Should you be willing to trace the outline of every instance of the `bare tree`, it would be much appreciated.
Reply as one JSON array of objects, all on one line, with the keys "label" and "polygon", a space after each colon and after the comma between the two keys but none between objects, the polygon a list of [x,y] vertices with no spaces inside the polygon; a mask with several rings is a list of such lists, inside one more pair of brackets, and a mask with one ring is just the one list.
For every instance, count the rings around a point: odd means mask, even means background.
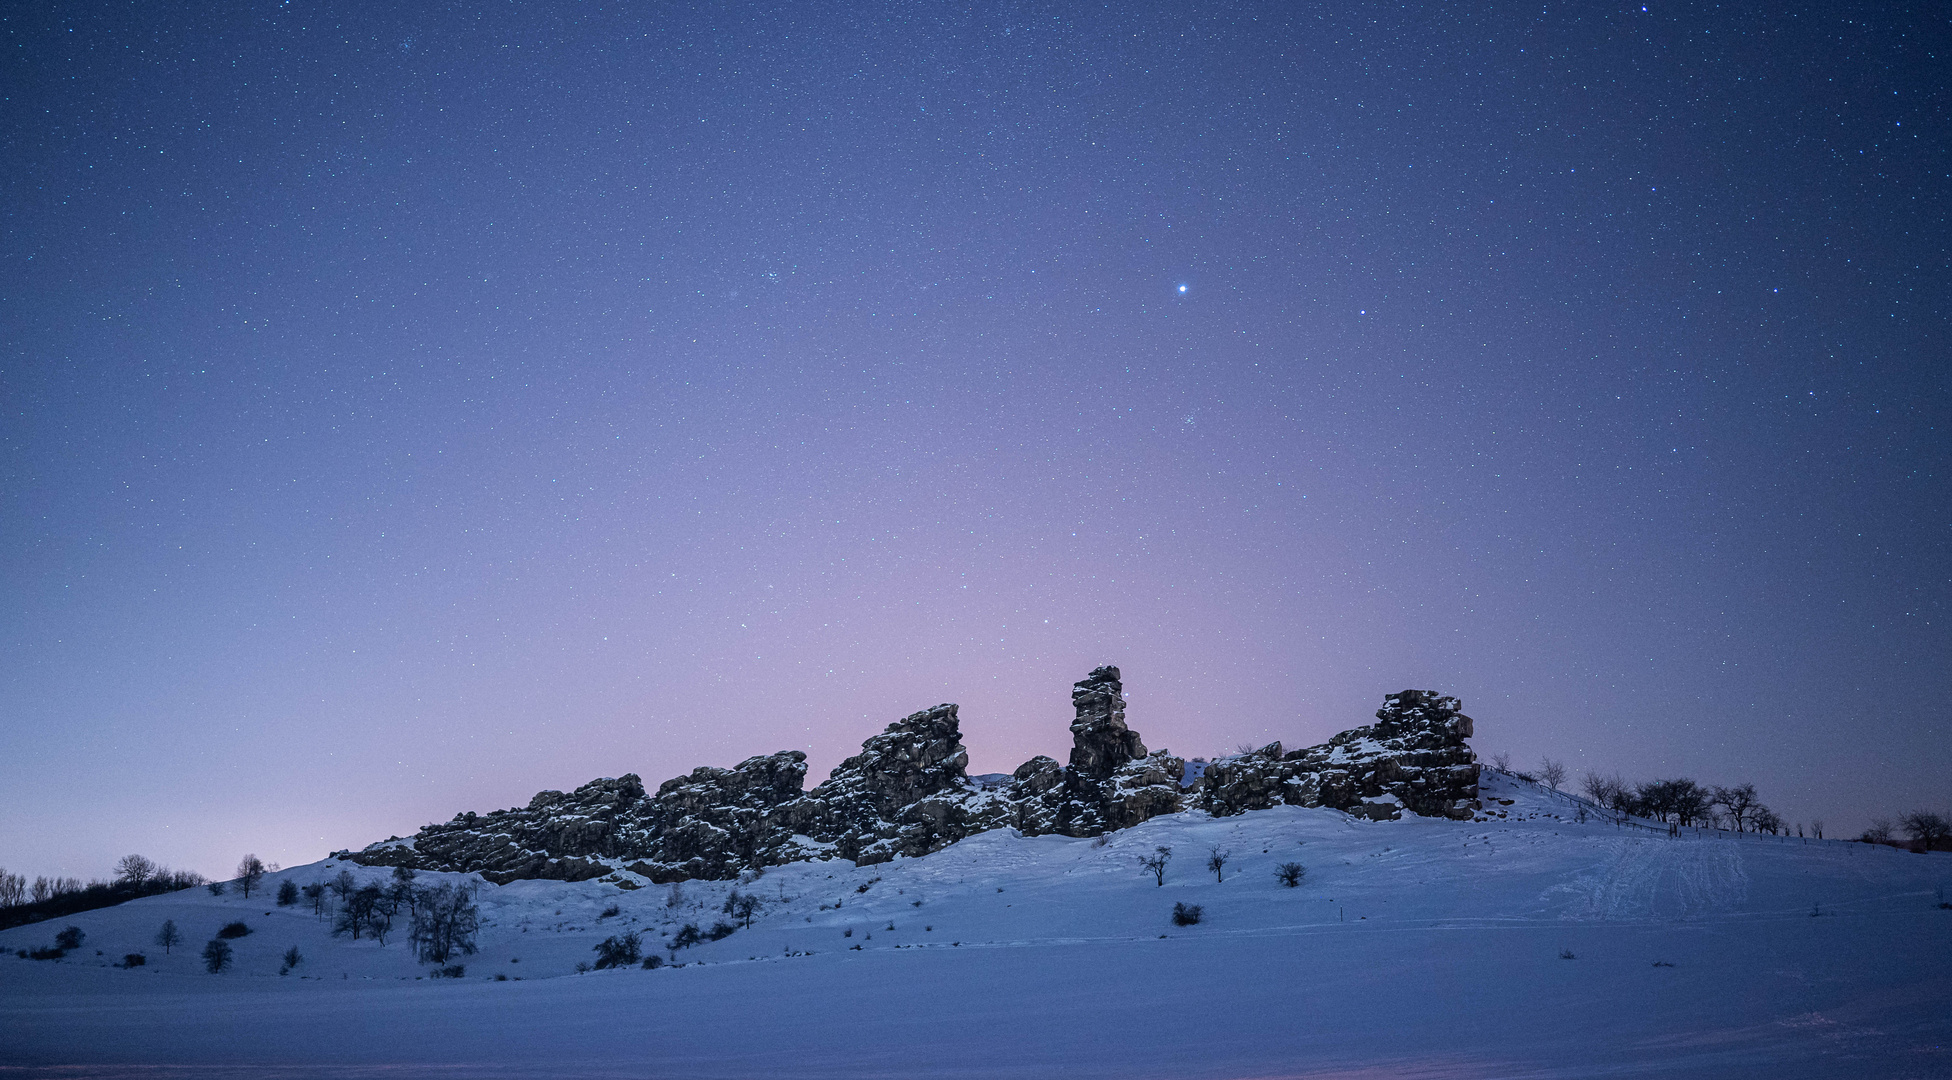
[{"label": "bare tree", "polygon": [[1590,770],[1583,774],[1580,783],[1581,791],[1591,802],[1606,807],[1611,788],[1608,778],[1596,772]]},{"label": "bare tree", "polygon": [[411,913],[417,912],[420,896],[422,891],[415,886],[416,870],[406,866],[395,866],[392,872],[392,883],[389,888],[389,892],[397,905],[404,904]]},{"label": "bare tree", "polygon": [[1210,853],[1206,865],[1208,869],[1216,874],[1216,882],[1224,882],[1224,868],[1230,857],[1230,853],[1215,847],[1210,849]]},{"label": "bare tree", "polygon": [[1511,755],[1509,751],[1501,751],[1492,755],[1491,761],[1494,767],[1500,771],[1509,773],[1511,769]]},{"label": "bare tree", "polygon": [[1894,835],[1894,825],[1889,819],[1881,818],[1872,819],[1870,824],[1860,836],[1861,840],[1875,844],[1886,844],[1891,843]]},{"label": "bare tree", "polygon": [[1814,836],[1820,840],[1824,838],[1824,822],[1820,819],[1813,819],[1811,823],[1811,829]]},{"label": "bare tree", "polygon": [[139,888],[148,882],[158,871],[157,865],[151,860],[139,854],[130,854],[121,858],[116,865],[116,872],[119,881]]},{"label": "bare tree", "polygon": [[233,950],[228,942],[218,939],[211,939],[204,948],[202,954],[207,970],[213,974],[222,972],[231,963]]},{"label": "bare tree", "polygon": [[476,951],[476,937],[481,922],[472,889],[465,886],[460,888],[444,883],[428,893],[414,915],[409,931],[410,939],[421,962],[445,964],[455,951],[471,955]]},{"label": "bare tree", "polygon": [[377,936],[383,933],[381,926],[383,917],[375,908],[382,899],[382,889],[376,883],[354,888],[340,895],[340,905],[333,929],[333,935],[349,934],[356,942],[362,930],[370,930]]},{"label": "bare tree", "polygon": [[1917,810],[1901,815],[1900,825],[1912,839],[1915,846],[1926,851],[1952,838],[1952,824],[1942,815],[1930,811]]},{"label": "bare tree", "polygon": [[335,895],[342,905],[358,888],[357,880],[348,870],[342,869],[327,884],[328,889]]},{"label": "bare tree", "polygon": [[37,876],[31,887],[30,895],[32,903],[41,903],[54,896],[54,884],[46,876]]},{"label": "bare tree", "polygon": [[734,888],[722,907],[722,911],[740,919],[746,928],[750,928],[752,920],[760,909],[762,901],[755,894],[743,893]]},{"label": "bare tree", "polygon": [[1306,871],[1304,865],[1296,862],[1287,862],[1279,865],[1276,869],[1277,880],[1283,885],[1290,888],[1297,887],[1305,877]]},{"label": "bare tree", "polygon": [[1543,757],[1541,761],[1540,776],[1552,790],[1557,791],[1564,782],[1568,774],[1564,764],[1549,757]]},{"label": "bare tree", "polygon": [[175,944],[182,944],[183,936],[172,920],[165,920],[154,939],[157,945],[164,948],[167,956]]},{"label": "bare tree", "polygon": [[315,916],[322,919],[322,912],[328,887],[323,882],[314,882],[301,887],[300,891],[306,900],[310,901],[315,910]]},{"label": "bare tree", "polygon": [[1153,874],[1159,886],[1163,886],[1163,878],[1168,864],[1172,855],[1172,849],[1167,846],[1158,846],[1152,855],[1141,856],[1139,860],[1143,869]]},{"label": "bare tree", "polygon": [[367,885],[363,892],[368,891],[372,893],[371,902],[371,912],[369,919],[373,934],[381,946],[385,945],[386,935],[391,932],[393,919],[403,905],[401,899],[393,890],[383,889],[376,883]]},{"label": "bare tree", "polygon": [[0,868],[0,907],[9,907],[21,904],[25,901],[27,885],[24,875],[9,873]]},{"label": "bare tree", "polygon": [[1712,790],[1711,805],[1720,807],[1737,832],[1747,831],[1753,825],[1757,810],[1767,810],[1760,802],[1753,784],[1743,784],[1730,787],[1716,787]]},{"label": "bare tree", "polygon": [[237,866],[236,877],[247,899],[257,887],[267,872],[263,862],[254,854],[246,854]]}]

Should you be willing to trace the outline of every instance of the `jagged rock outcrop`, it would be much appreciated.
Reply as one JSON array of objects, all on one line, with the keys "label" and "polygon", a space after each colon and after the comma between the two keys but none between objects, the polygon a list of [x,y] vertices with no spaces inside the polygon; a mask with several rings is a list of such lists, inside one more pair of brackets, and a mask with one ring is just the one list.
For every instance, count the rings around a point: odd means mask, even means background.
[{"label": "jagged rock outcrop", "polygon": [[781,807],[777,824],[833,846],[836,854],[858,862],[880,862],[899,855],[919,855],[934,851],[968,833],[963,805],[973,786],[966,774],[967,754],[961,743],[956,704],[946,704],[908,716],[865,742],[861,753],[843,761],[826,780],[797,802]]},{"label": "jagged rock outcrop", "polygon": [[1420,815],[1469,820],[1477,810],[1479,766],[1467,742],[1474,726],[1456,698],[1429,691],[1407,690],[1387,697],[1374,725],[1342,732],[1323,745],[1283,754],[1279,742],[1249,754],[1210,763],[1199,781],[1198,805],[1219,816],[1279,805],[1324,806],[1371,818],[1396,818],[1404,808]]},{"label": "jagged rock outcrop", "polygon": [[[1091,836],[1136,824],[1151,817],[1184,809],[1180,786],[1186,763],[1164,751],[1149,755],[1138,733],[1127,728],[1120,669],[1105,665],[1074,685],[1072,698],[1076,717],[1070,729],[1074,738],[1069,767],[1062,771],[1061,782],[1032,797],[1037,804],[1020,807],[1015,826],[1027,833],[1055,832],[1075,836]],[[1032,775],[1047,775],[1038,763],[1051,760],[1039,757],[1019,768],[1019,773],[1037,766]]]},{"label": "jagged rock outcrop", "polygon": [[907,716],[872,738],[811,791],[804,790],[805,754],[793,750],[750,758],[731,769],[704,767],[665,782],[649,795],[636,775],[593,781],[571,792],[542,791],[525,807],[459,816],[406,839],[376,844],[348,857],[367,864],[478,872],[497,884],[524,878],[579,880],[627,872],[656,882],[737,877],[741,872],[806,859],[842,857],[864,864],[927,854],[974,833],[1007,826],[1029,834],[1092,836],[1135,825],[1155,816],[1197,808],[1221,816],[1282,804],[1329,807],[1372,818],[1391,818],[1403,811],[1468,819],[1476,809],[1478,766],[1467,742],[1473,726],[1456,699],[1415,689],[1388,696],[1373,725],[1344,732],[1320,746],[1283,754],[1280,743],[1211,763],[1189,784],[1186,762],[1165,751],[1151,752],[1127,725],[1119,670],[1107,665],[1075,685],[1070,766],[1041,755],[1019,766],[1006,782],[970,780],[956,705],[945,704]]}]

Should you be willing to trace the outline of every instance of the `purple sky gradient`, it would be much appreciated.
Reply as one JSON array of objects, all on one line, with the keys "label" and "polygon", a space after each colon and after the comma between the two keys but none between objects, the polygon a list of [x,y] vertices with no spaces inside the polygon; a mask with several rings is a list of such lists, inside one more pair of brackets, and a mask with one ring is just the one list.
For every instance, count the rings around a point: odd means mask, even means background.
[{"label": "purple sky gradient", "polygon": [[217,875],[247,850],[287,864],[627,770],[649,782],[783,748],[805,748],[815,780],[892,719],[956,700],[975,772],[1066,751],[1070,682],[1116,662],[1147,746],[1206,756],[1277,738],[1296,746],[1368,721],[1385,693],[1413,686],[1461,695],[1483,754],[1757,787],[1785,818],[1854,831],[1874,815],[1952,804],[1948,389],[1948,28],[1888,9],[1309,7],[1283,3],[1080,10],[1076,5],[490,6],[428,10],[289,4],[29,7],[5,17],[0,190],[0,865],[19,872],[97,876],[128,851]]}]

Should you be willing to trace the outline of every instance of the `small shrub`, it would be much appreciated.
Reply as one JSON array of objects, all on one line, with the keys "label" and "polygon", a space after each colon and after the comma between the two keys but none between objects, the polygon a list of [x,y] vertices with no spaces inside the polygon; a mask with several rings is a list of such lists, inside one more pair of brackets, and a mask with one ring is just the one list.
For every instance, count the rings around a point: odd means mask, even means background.
[{"label": "small shrub", "polygon": [[664,962],[663,957],[653,954],[643,958],[641,965],[642,969],[647,970],[653,970],[663,966]]},{"label": "small shrub", "polygon": [[495,977],[495,981],[508,981],[510,977],[505,973],[497,973]]},{"label": "small shrub", "polygon": [[621,913],[621,909],[619,905],[613,903],[606,907],[598,916],[599,920],[617,916]]},{"label": "small shrub", "polygon": [[575,971],[579,974],[588,973],[592,968],[589,962],[585,961],[578,961],[575,966]]},{"label": "small shrub", "polygon": [[1675,965],[1671,962],[1661,960],[1657,960],[1652,963],[1652,967],[1674,967]]},{"label": "small shrub", "polygon": [[26,957],[37,960],[56,960],[66,956],[66,950],[55,947],[40,947],[24,953]]},{"label": "small shrub", "polygon": [[124,969],[130,969],[146,965],[146,956],[139,953],[132,953],[126,954],[121,965]]},{"label": "small shrub", "polygon": [[288,949],[282,958],[282,973],[295,968],[303,961],[302,955],[295,945]]},{"label": "small shrub", "polygon": [[217,933],[217,937],[224,939],[235,939],[249,935],[252,931],[243,921],[234,921],[223,926]]},{"label": "small shrub", "polygon": [[609,937],[594,947],[599,956],[594,968],[603,969],[625,966],[639,962],[641,954],[639,932],[633,931],[623,935]]},{"label": "small shrub", "polygon": [[233,951],[228,942],[220,939],[213,939],[206,944],[201,954],[209,973],[220,973],[232,963]]},{"label": "small shrub", "polygon": [[1302,864],[1294,862],[1288,862],[1279,865],[1276,870],[1277,879],[1284,886],[1292,888],[1299,886],[1305,877],[1307,869]]},{"label": "small shrub", "polygon": [[718,920],[707,934],[708,939],[715,941],[720,940],[736,932],[737,926]]},{"label": "small shrub", "polygon": [[86,936],[85,932],[74,926],[69,926],[57,934],[55,938],[56,946],[64,950],[74,950],[80,947]]},{"label": "small shrub", "polygon": [[672,950],[687,948],[699,944],[703,939],[698,926],[694,923],[685,923],[676,933],[670,944]]},{"label": "small shrub", "polygon": [[300,894],[298,884],[288,879],[280,883],[276,896],[277,906],[292,906],[298,901]]},{"label": "small shrub", "polygon": [[1575,954],[1569,949],[1562,949],[1559,954],[1559,958],[1565,960],[1572,960],[1576,958]]},{"label": "small shrub", "polygon": [[1196,925],[1202,921],[1203,913],[1203,907],[1199,905],[1188,905],[1182,902],[1175,902],[1172,914],[1172,920],[1175,925],[1182,926]]},{"label": "small shrub", "polygon": [[227,890],[227,883],[223,881],[212,881],[207,884],[208,891],[213,895],[220,896],[225,894]]},{"label": "small shrub", "polygon": [[[457,979],[465,977],[465,965],[459,964],[452,964],[437,969],[432,973],[436,977]],[[578,970],[588,970],[588,964],[582,963],[578,965]]]}]

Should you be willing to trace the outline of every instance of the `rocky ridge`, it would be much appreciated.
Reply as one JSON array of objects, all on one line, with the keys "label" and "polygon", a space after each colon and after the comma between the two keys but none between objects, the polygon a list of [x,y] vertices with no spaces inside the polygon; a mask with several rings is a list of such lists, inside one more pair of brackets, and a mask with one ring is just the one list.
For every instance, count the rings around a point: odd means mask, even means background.
[{"label": "rocky ridge", "polygon": [[894,722],[813,789],[804,791],[805,755],[795,750],[750,758],[731,769],[703,766],[647,792],[636,774],[595,780],[571,792],[542,791],[524,807],[458,817],[345,856],[364,864],[480,873],[497,884],[525,878],[580,880],[610,875],[621,884],[733,878],[744,872],[795,861],[839,857],[865,864],[928,854],[972,834],[996,828],[1084,837],[1129,827],[1155,816],[1196,809],[1223,816],[1284,804],[1329,807],[1372,819],[1391,819],[1405,812],[1469,820],[1477,810],[1478,764],[1467,743],[1473,727],[1456,698],[1414,689],[1387,696],[1375,724],[1341,733],[1324,744],[1284,754],[1279,743],[1192,769],[1165,750],[1150,753],[1127,723],[1119,670],[1101,666],[1073,687],[1073,745],[1067,766],[1041,754],[1018,767],[1006,782],[978,783],[967,775],[956,704],[939,705]]}]

